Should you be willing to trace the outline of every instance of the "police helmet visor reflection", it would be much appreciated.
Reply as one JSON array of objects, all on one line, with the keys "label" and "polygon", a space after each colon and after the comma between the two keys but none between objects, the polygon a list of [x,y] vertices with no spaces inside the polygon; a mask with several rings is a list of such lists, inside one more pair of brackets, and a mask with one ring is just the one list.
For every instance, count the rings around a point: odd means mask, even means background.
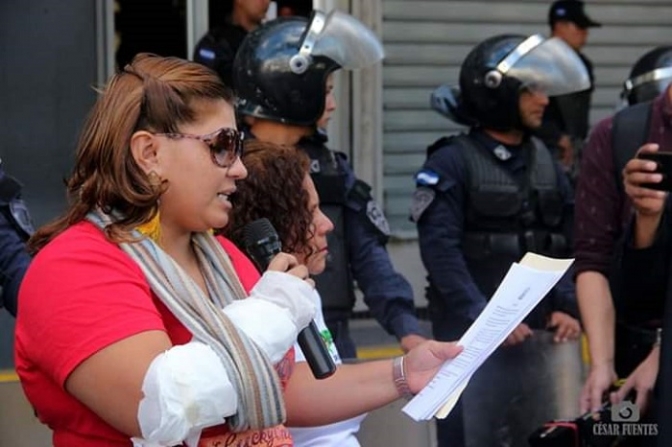
[{"label": "police helmet visor reflection", "polygon": [[672,67],[661,67],[631,79],[627,80],[624,84],[624,89],[622,93],[622,97],[629,97],[630,103],[636,103],[651,100],[666,90],[668,86],[672,83]]},{"label": "police helmet visor reflection", "polygon": [[303,43],[303,50],[308,43],[313,45],[308,50],[312,56],[322,56],[330,59],[345,69],[359,69],[367,67],[376,63],[383,59],[384,55],[383,47],[377,36],[366,26],[354,17],[340,11],[334,10],[326,14],[316,11],[314,15]]},{"label": "police helmet visor reflection", "polygon": [[649,82],[639,85],[630,90],[626,90],[623,92],[623,96],[628,98],[629,102],[633,104],[652,100],[665,91],[672,82],[672,78],[667,78]]},{"label": "police helmet visor reflection", "polygon": [[[540,91],[549,96],[561,95],[590,89],[590,78],[585,65],[574,50],[559,38],[542,39],[510,65],[506,65],[502,68],[498,67],[505,75],[513,77],[519,80],[525,88],[536,91]],[[527,40],[520,45],[525,44]]]}]

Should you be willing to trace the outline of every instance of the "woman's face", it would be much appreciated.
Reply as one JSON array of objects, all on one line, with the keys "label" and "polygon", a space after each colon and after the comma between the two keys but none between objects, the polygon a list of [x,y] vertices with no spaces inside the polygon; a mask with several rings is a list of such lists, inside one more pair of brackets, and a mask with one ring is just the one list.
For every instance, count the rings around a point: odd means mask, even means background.
[{"label": "woman's face", "polygon": [[[161,197],[159,207],[161,215],[162,230],[164,234],[171,231],[177,233],[206,231],[215,228],[222,228],[228,223],[231,206],[229,197],[236,189],[236,181],[247,177],[247,171],[239,157],[228,167],[221,167],[215,164],[212,158],[210,149],[206,143],[197,139],[157,137],[157,142],[162,147],[157,153],[159,170],[159,175],[168,182],[168,188]],[[197,105],[198,119],[194,123],[180,126],[179,132],[183,134],[198,135],[210,134],[222,128],[237,128],[233,107],[223,100],[204,101]]]},{"label": "woman's face", "polygon": [[325,88],[325,105],[323,113],[317,123],[317,127],[326,130],[329,122],[333,113],[336,109],[337,104],[335,98],[333,91],[334,87],[334,74],[330,73],[327,78]]},{"label": "woman's face", "polygon": [[296,254],[298,260],[306,265],[310,274],[315,275],[323,272],[325,268],[328,253],[327,240],[327,234],[333,230],[333,225],[329,218],[319,209],[319,198],[315,187],[310,175],[306,175],[303,182],[303,187],[307,191],[309,198],[309,209],[312,214],[311,232],[306,236],[310,238],[306,242],[312,254],[306,258],[305,254]]}]

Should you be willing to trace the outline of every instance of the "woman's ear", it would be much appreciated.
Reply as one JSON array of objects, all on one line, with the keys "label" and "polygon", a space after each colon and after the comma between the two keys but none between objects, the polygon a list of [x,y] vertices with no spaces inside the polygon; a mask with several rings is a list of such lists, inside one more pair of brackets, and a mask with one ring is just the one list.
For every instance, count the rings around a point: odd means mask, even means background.
[{"label": "woman's ear", "polygon": [[159,173],[159,158],[158,156],[159,148],[155,137],[149,132],[142,130],[134,133],[131,137],[130,144],[131,153],[138,166],[146,173],[153,172]]}]

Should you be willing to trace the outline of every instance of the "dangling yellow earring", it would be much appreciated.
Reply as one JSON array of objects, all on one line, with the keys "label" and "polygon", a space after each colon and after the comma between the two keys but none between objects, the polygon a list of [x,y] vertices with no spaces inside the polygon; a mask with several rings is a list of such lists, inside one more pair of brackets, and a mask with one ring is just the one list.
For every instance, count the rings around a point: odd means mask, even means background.
[{"label": "dangling yellow earring", "polygon": [[[160,218],[160,214],[157,210],[153,218],[149,221],[139,226],[137,229],[141,234],[151,239],[158,244],[160,240],[161,235]],[[155,192],[159,191],[162,184],[162,180],[156,172],[150,171],[148,174],[148,178],[150,185]]]},{"label": "dangling yellow earring", "polygon": [[137,229],[141,234],[151,239],[158,244],[160,240],[161,235],[160,216],[158,210],[154,217],[149,221],[139,226]]}]

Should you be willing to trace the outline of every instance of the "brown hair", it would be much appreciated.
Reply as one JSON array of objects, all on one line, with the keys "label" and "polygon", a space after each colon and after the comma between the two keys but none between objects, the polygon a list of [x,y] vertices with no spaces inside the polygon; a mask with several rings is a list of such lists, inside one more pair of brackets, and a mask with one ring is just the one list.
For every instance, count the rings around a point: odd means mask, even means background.
[{"label": "brown hair", "polygon": [[293,253],[303,253],[308,257],[313,253],[306,242],[312,236],[312,212],[309,208],[309,196],[303,185],[304,179],[309,173],[310,160],[306,154],[292,146],[285,146],[253,140],[246,140],[242,160],[249,174],[245,180],[238,183],[236,192],[231,199],[233,208],[229,215],[229,224],[220,232],[240,247],[244,245],[243,228],[249,223],[260,218],[268,218],[278,234],[282,243],[283,251]]},{"label": "brown hair", "polygon": [[68,227],[83,220],[88,212],[98,207],[108,213],[114,210],[121,214],[121,219],[107,229],[108,236],[114,240],[122,240],[128,237],[129,230],[152,219],[158,210],[158,198],[166,188],[153,187],[148,177],[130,154],[130,141],[134,132],[141,130],[165,133],[178,132],[178,125],[195,122],[198,117],[196,102],[200,100],[224,100],[232,104],[233,92],[221,82],[216,73],[201,65],[174,57],[161,57],[149,54],[138,54],[133,61],[109,80],[88,116],[78,142],[74,170],[67,183],[70,205],[65,214],[38,230],[29,241],[31,251],[36,252]]}]

